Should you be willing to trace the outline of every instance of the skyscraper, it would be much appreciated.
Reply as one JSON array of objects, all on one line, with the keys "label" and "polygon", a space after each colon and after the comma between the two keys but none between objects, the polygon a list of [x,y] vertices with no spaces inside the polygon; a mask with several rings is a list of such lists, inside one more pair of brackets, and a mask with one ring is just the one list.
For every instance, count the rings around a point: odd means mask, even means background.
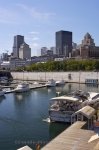
[{"label": "skyscraper", "polygon": [[31,49],[28,44],[27,45],[24,41],[23,45],[22,43],[19,49],[19,58],[24,59],[31,59]]},{"label": "skyscraper", "polygon": [[24,36],[19,35],[15,35],[17,36],[14,36],[14,40],[13,49],[13,56],[17,58],[19,58],[19,49],[21,44],[24,43]]},{"label": "skyscraper", "polygon": [[72,51],[72,32],[68,31],[64,31],[62,30],[57,32],[56,33],[56,54],[61,55],[68,57],[69,57],[69,55]]},{"label": "skyscraper", "polygon": [[41,50],[41,56],[43,56],[47,54],[47,47],[42,47]]}]

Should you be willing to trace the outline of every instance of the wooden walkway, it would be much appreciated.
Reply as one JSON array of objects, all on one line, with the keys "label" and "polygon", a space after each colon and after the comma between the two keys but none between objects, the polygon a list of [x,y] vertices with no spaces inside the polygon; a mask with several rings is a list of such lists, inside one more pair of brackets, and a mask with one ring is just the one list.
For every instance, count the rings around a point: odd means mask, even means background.
[{"label": "wooden walkway", "polygon": [[[44,147],[41,150],[99,150],[98,143],[99,145],[99,139],[97,139],[89,143],[88,142],[90,138],[94,135],[95,135],[94,131],[82,129],[81,128],[87,123],[83,121],[84,122],[80,121],[78,121],[72,125],[67,129],[64,131],[58,136],[50,142]],[[98,149],[97,148],[98,146]]]}]

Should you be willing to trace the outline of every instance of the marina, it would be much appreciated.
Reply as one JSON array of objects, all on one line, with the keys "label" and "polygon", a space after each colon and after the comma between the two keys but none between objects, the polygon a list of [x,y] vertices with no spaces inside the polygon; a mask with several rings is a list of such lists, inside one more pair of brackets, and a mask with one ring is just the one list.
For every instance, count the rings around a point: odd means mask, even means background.
[{"label": "marina", "polygon": [[0,99],[0,126],[1,130],[0,139],[0,149],[6,150],[16,150],[27,145],[32,149],[37,149],[35,148],[37,144],[40,144],[40,148],[43,148],[48,143],[52,140],[68,127],[71,124],[66,123],[50,122],[49,120],[49,116],[50,100],[56,96],[60,97],[62,95],[67,95],[67,93],[72,93],[75,89],[80,89],[80,91],[86,91],[98,93],[98,87],[95,86],[91,87],[87,86],[83,84],[69,84],[67,83],[63,86],[57,86],[48,88],[43,84],[32,84],[35,82],[31,82],[29,85],[31,89],[31,90],[26,92],[20,93],[15,93],[14,91],[5,94],[5,96]]}]

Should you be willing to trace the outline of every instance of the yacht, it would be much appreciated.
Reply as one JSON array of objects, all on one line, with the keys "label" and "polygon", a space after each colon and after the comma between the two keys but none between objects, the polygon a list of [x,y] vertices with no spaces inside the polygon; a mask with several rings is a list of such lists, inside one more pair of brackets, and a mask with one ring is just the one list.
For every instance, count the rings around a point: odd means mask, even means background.
[{"label": "yacht", "polygon": [[46,83],[47,88],[48,87],[55,87],[56,85],[56,84],[55,80],[51,79]]},{"label": "yacht", "polygon": [[58,86],[62,85],[66,85],[65,84],[64,80],[58,80],[60,81],[56,81],[56,85]]},{"label": "yacht", "polygon": [[25,83],[21,83],[20,85],[19,83],[15,90],[15,92],[20,93],[21,92],[25,92],[30,90],[29,85],[30,84]]},{"label": "yacht", "polygon": [[68,95],[59,96],[51,99],[50,103],[49,116],[50,119],[53,123],[53,121],[60,122],[66,122],[70,123],[71,121],[71,117],[73,113],[74,113],[83,107],[87,105],[88,105],[89,102],[94,101],[98,98],[99,98],[99,93],[90,92],[76,91],[74,92],[73,92]]}]

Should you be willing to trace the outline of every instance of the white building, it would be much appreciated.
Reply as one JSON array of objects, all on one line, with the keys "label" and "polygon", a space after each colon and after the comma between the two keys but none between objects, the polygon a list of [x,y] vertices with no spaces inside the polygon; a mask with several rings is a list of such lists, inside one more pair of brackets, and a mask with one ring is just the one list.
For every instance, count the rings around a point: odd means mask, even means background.
[{"label": "white building", "polygon": [[19,67],[22,67],[30,65],[31,61],[27,60],[17,59],[13,59],[9,61],[3,61],[0,65],[1,70],[2,69],[9,70],[14,70]]},{"label": "white building", "polygon": [[23,45],[22,43],[19,49],[19,58],[24,59],[31,59],[31,49],[28,44],[27,45],[24,41]]},{"label": "white building", "polygon": [[3,61],[0,65],[1,70],[2,69],[9,70],[11,68],[11,64],[10,61]]}]

